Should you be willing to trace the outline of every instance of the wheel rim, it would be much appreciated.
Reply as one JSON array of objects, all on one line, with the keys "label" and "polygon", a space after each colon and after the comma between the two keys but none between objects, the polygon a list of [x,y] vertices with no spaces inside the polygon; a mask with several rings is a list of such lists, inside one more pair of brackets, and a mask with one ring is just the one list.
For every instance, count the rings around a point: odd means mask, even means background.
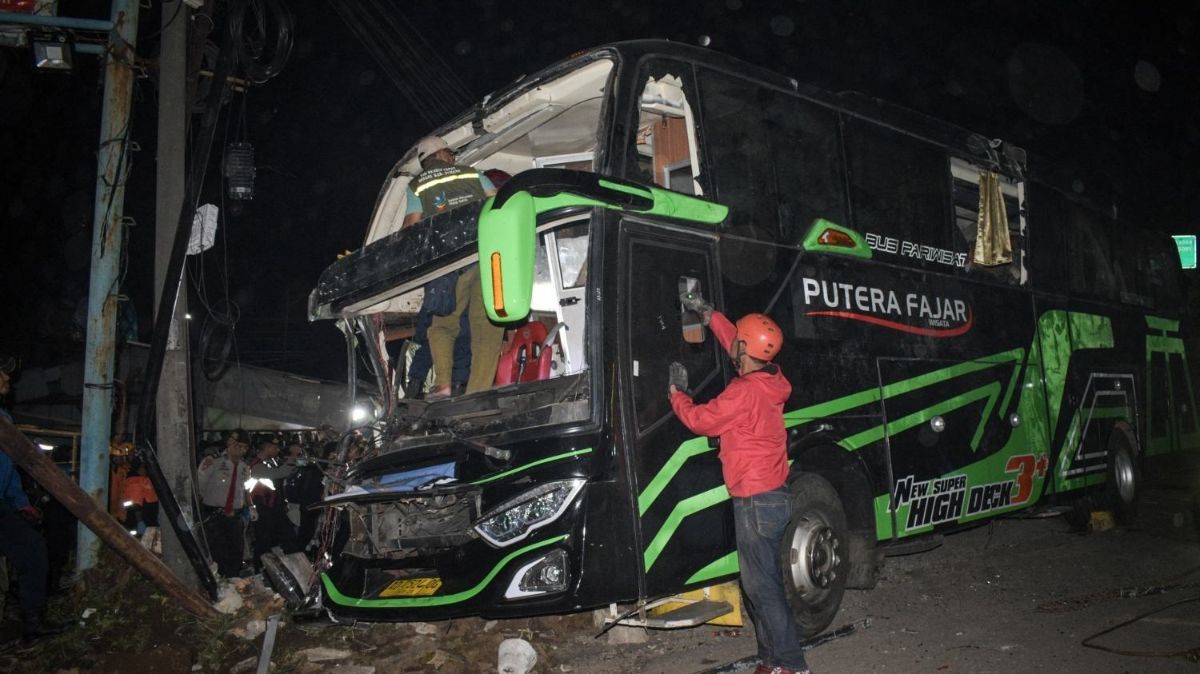
[{"label": "wheel rim", "polygon": [[1114,485],[1121,502],[1127,504],[1133,502],[1136,494],[1135,473],[1132,459],[1127,451],[1115,451],[1112,456]]},{"label": "wheel rim", "polygon": [[802,594],[828,589],[837,577],[837,568],[840,562],[839,549],[839,542],[832,529],[823,522],[806,519],[798,522],[793,531],[789,554],[789,569],[794,587]]}]

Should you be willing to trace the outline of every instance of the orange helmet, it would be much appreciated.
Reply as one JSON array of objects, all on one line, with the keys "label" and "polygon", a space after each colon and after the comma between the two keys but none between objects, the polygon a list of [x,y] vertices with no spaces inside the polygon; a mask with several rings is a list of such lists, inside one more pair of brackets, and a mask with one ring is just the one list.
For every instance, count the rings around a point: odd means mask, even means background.
[{"label": "orange helmet", "polygon": [[781,330],[772,319],[761,313],[752,313],[744,316],[736,322],[736,340],[744,341],[746,354],[763,361],[770,361],[778,354],[782,346],[783,338]]}]

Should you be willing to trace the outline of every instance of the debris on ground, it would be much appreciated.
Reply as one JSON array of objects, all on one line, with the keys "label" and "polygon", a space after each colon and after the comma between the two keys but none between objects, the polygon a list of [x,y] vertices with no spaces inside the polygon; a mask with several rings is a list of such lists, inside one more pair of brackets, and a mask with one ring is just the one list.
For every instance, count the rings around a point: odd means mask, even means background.
[{"label": "debris on ground", "polygon": [[316,647],[302,650],[297,653],[308,662],[315,663],[346,659],[353,656],[352,651],[324,647]]},{"label": "debris on ground", "polygon": [[509,638],[501,642],[498,649],[498,673],[503,674],[526,674],[531,671],[537,662],[537,652],[529,642],[520,638]]}]

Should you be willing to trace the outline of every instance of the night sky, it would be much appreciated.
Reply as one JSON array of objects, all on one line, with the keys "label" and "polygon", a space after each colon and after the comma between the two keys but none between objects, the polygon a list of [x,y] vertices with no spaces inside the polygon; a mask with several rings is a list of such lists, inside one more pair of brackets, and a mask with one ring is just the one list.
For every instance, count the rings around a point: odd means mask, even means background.
[{"label": "night sky", "polygon": [[[1123,219],[1174,233],[1200,232],[1200,12],[1193,4],[1063,1],[905,3],[700,1],[683,3],[587,2],[475,2],[393,3],[477,98],[584,48],[622,39],[655,38],[700,43],[832,91],[857,90],[1013,143],[1059,164],[1078,191],[1100,202],[1118,204]],[[224,235],[193,272],[210,307],[228,298],[240,307],[236,352],[243,362],[338,379],[344,367],[342,341],[331,323],[308,324],[305,301],[320,272],[339,252],[360,246],[379,186],[394,161],[429,128],[326,1],[293,1],[297,31],[292,56],[283,74],[233,101],[233,125],[222,127],[214,153],[239,135],[256,147],[257,173],[254,201],[222,205],[219,164],[213,161],[204,198],[225,207]],[[0,48],[0,244],[6,316],[0,323],[0,348],[44,365],[82,353],[72,320],[86,296],[101,89],[93,56],[78,56],[74,75],[34,73],[27,51]],[[131,135],[139,146],[127,187],[126,213],[138,223],[128,230],[128,264],[123,288],[140,316],[139,339],[151,338],[154,209],[155,79],[139,79]],[[158,6],[143,15],[138,54],[152,61],[157,50]],[[107,18],[107,8],[63,1],[63,15]],[[197,284],[192,284],[194,326],[205,317]]]}]

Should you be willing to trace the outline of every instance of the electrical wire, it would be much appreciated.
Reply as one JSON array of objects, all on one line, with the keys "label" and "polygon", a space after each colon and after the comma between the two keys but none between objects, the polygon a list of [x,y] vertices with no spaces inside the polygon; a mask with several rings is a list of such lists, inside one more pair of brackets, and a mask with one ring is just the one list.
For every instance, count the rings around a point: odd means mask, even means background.
[{"label": "electrical wire", "polygon": [[1177,651],[1136,651],[1103,646],[1092,642],[1096,639],[1154,615],[1184,604],[1195,602],[1200,602],[1200,596],[1194,596],[1145,612],[1102,631],[1096,633],[1082,640],[1081,645],[1092,649],[1119,655],[1141,657],[1183,658],[1191,662],[1200,662],[1200,645]]},{"label": "electrical wire", "polygon": [[374,23],[362,18],[362,13],[358,8],[352,7],[350,0],[330,0],[331,4],[342,19],[364,45],[423,122],[430,127],[436,126],[437,120],[428,107],[429,103],[421,98],[387,52],[386,41],[375,34],[370,27]]},{"label": "electrical wire", "polygon": [[401,17],[392,4],[378,0],[356,0],[363,5],[370,5],[378,19],[375,30],[382,29],[384,35],[394,37],[385,41],[385,45],[392,54],[392,58],[403,66],[408,65],[412,70],[412,82],[423,90],[422,99],[432,103],[434,112],[443,122],[471,103],[469,95],[460,102],[455,100],[455,75],[445,64],[441,66],[429,57],[436,52],[424,40],[411,24],[402,24]]},{"label": "electrical wire", "polygon": [[389,77],[405,99],[428,126],[433,127],[456,115],[469,106],[473,100],[471,93],[450,67],[422,37],[419,31],[402,15],[394,4],[379,0],[330,0],[331,5]]},{"label": "electrical wire", "polygon": [[[281,0],[237,0],[231,4],[228,22],[231,37],[234,41],[237,63],[242,66],[246,79],[256,84],[263,84],[281,73],[290,56],[294,39],[295,16]],[[268,25],[274,23],[274,47],[268,51],[265,47],[270,40]],[[248,26],[246,19],[248,11],[252,16],[253,22]],[[249,26],[254,32],[247,32]]]}]

